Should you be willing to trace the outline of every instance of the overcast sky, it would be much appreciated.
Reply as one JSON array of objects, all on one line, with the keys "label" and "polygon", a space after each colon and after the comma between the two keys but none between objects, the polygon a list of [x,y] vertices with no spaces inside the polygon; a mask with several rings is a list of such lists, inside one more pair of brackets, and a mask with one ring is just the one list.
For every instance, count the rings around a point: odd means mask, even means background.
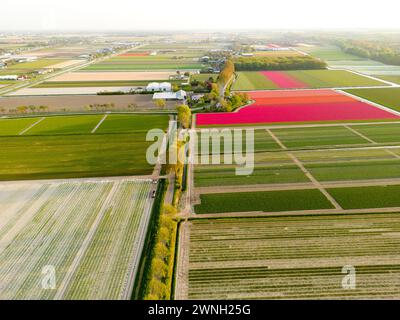
[{"label": "overcast sky", "polygon": [[400,0],[256,0],[129,0],[0,0],[0,30],[43,30],[94,30],[151,30],[200,29],[208,30],[215,29],[276,29],[282,28],[289,29],[328,28],[373,28],[400,29],[400,21],[399,14]]}]

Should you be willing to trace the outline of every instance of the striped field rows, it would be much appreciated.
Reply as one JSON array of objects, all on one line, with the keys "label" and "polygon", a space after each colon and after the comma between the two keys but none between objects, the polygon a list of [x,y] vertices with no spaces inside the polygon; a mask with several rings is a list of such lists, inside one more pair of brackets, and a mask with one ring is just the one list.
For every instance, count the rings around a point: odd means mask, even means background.
[{"label": "striped field rows", "polygon": [[[100,181],[89,181],[35,182],[5,183],[0,185],[0,276],[1,282],[0,299],[125,299],[130,298],[132,280],[139,261],[152,203],[150,199],[151,180],[106,180]],[[47,270],[53,270],[49,275]]]},{"label": "striped field rows", "polygon": [[[308,298],[317,299],[332,298],[336,299],[351,298],[359,299],[370,298],[400,298],[400,255],[398,250],[400,243],[400,216],[396,214],[362,214],[364,215],[283,217],[222,219],[218,220],[192,220],[190,236],[189,272],[189,287],[188,298],[193,299],[291,299]],[[355,289],[347,289],[341,285],[346,274],[341,271],[344,266],[355,267]]]}]

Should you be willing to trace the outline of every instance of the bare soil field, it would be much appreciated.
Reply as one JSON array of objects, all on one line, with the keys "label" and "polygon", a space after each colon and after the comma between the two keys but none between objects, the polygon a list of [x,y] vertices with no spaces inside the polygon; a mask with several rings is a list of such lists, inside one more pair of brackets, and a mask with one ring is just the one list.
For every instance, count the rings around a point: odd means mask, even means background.
[{"label": "bare soil field", "polygon": [[24,88],[20,90],[7,94],[6,96],[37,96],[60,95],[95,95],[100,92],[128,92],[136,87],[129,87],[123,86],[125,87],[70,87],[62,88],[64,87],[56,88]]},{"label": "bare soil field", "polygon": [[172,73],[170,72],[74,72],[70,73],[66,73],[57,77],[55,77],[47,81],[111,81],[136,80],[167,80]]},{"label": "bare soil field", "polygon": [[[115,109],[127,109],[127,106],[134,103],[138,105],[138,108],[152,108],[156,110],[160,110],[155,105],[152,99],[152,95],[76,95],[70,95],[66,96],[48,96],[44,97],[40,96],[20,97],[15,96],[13,97],[0,97],[0,107],[4,107],[4,109],[15,108],[22,105],[33,105],[38,106],[43,105],[48,106],[51,112],[62,111],[65,107],[71,111],[86,111],[85,106],[92,104],[98,104],[115,103]],[[167,102],[167,108],[174,108],[177,102]]]},{"label": "bare soil field", "polygon": [[66,61],[52,65],[48,66],[47,68],[59,69],[63,69],[69,67],[83,62],[85,60],[70,60]]}]

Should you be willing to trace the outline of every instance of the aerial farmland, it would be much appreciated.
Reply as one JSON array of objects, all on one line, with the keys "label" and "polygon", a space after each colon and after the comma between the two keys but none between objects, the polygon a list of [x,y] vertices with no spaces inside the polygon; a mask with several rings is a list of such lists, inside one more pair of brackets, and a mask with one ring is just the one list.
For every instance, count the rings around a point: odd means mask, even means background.
[{"label": "aerial farmland", "polygon": [[[134,300],[399,299],[400,191],[400,44],[392,34],[334,33],[235,31],[164,32],[99,32],[95,33],[0,35],[0,300]],[[343,280],[349,271],[357,279],[349,289]]]}]

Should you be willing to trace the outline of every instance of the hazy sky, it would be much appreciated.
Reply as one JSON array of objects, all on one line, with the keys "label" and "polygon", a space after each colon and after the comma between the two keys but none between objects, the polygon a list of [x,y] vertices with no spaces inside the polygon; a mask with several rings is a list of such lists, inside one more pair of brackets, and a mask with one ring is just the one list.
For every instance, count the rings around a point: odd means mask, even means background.
[{"label": "hazy sky", "polygon": [[203,29],[256,29],[283,28],[287,29],[298,28],[400,28],[400,21],[399,14],[400,4],[399,0],[255,0],[184,0],[34,0],[0,0],[0,30],[144,30]]}]

